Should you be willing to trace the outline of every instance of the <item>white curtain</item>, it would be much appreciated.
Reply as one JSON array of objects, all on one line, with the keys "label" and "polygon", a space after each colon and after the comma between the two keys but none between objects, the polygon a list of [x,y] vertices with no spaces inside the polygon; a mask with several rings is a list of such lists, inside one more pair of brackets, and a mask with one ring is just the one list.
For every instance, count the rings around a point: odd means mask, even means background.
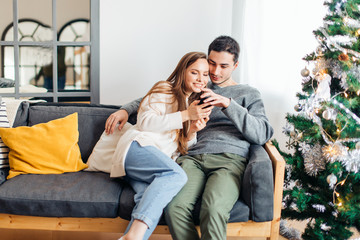
[{"label": "white curtain", "polygon": [[279,141],[282,148],[287,140],[281,130],[285,125],[285,117],[287,112],[294,113],[294,105],[297,104],[296,93],[301,91],[301,83],[302,79],[300,72],[307,64],[302,59],[305,55],[314,51],[318,44],[312,32],[323,25],[323,18],[327,12],[322,0],[233,0],[233,17],[232,34],[240,43],[241,51],[239,68],[234,75],[235,79],[241,83],[250,85],[256,88],[261,92],[265,105],[267,115],[275,131],[274,137]]}]

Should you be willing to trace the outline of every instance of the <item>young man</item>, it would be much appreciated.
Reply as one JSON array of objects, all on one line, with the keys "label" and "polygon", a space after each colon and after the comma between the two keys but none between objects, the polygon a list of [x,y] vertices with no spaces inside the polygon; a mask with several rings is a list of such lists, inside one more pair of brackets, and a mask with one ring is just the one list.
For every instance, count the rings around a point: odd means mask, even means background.
[{"label": "young man", "polygon": [[[228,36],[220,36],[209,45],[208,58],[211,82],[202,94],[202,98],[207,97],[204,101],[215,107],[212,112],[205,128],[198,132],[196,145],[190,148],[187,155],[179,157],[177,161],[188,175],[188,182],[169,204],[165,210],[165,217],[171,233],[174,240],[196,240],[200,239],[195,227],[192,214],[196,202],[202,195],[200,215],[201,240],[226,240],[226,226],[233,206],[239,197],[242,176],[246,165],[246,161],[248,157],[250,144],[264,144],[271,138],[273,131],[266,116],[264,107],[259,91],[249,86],[236,83],[232,78],[232,72],[238,67],[239,45],[234,39]],[[134,102],[125,106],[126,111],[120,110],[110,116],[106,124],[106,129],[108,133],[112,132],[118,122],[122,122],[128,118],[127,113],[131,114],[137,110],[137,104]]]}]

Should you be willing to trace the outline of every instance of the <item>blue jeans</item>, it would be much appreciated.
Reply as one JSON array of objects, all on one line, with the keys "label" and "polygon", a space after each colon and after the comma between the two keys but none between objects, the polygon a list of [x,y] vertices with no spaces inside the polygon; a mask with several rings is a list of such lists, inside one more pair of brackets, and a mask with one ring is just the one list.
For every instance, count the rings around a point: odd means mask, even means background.
[{"label": "blue jeans", "polygon": [[136,193],[134,197],[135,205],[132,214],[131,220],[125,232],[127,232],[135,219],[142,221],[148,226],[148,228],[143,239],[148,239],[155,228],[166,206],[181,189],[187,181],[187,175],[178,164],[154,146],[140,146],[138,142],[134,141],[131,145],[125,159],[125,170],[126,174],[125,179],[132,187]]}]

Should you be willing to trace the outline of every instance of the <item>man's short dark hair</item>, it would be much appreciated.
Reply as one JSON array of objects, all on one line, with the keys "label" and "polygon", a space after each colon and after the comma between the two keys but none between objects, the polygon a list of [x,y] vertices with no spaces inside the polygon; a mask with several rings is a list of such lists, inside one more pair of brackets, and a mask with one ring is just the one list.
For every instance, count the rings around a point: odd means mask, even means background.
[{"label": "man's short dark hair", "polygon": [[236,40],[229,36],[218,36],[209,46],[208,51],[208,55],[210,55],[210,52],[213,51],[220,52],[225,51],[233,55],[234,57],[233,59],[235,64],[237,62],[239,57],[240,49],[238,42]]}]

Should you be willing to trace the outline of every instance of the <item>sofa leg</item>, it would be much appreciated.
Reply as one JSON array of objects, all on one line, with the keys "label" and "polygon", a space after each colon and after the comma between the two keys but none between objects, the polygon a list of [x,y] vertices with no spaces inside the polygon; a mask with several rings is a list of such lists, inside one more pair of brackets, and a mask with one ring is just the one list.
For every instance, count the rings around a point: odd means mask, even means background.
[{"label": "sofa leg", "polygon": [[279,238],[280,222],[280,218],[275,218],[277,219],[272,220],[271,226],[270,237],[266,239],[268,240],[278,240]]},{"label": "sofa leg", "polygon": [[278,240],[279,238],[279,236],[274,234],[274,235],[271,236],[265,239],[269,240]]},{"label": "sofa leg", "polygon": [[279,234],[278,233],[276,234],[277,233],[272,233],[269,238],[268,236],[266,239],[269,240],[278,240],[279,238]]}]

